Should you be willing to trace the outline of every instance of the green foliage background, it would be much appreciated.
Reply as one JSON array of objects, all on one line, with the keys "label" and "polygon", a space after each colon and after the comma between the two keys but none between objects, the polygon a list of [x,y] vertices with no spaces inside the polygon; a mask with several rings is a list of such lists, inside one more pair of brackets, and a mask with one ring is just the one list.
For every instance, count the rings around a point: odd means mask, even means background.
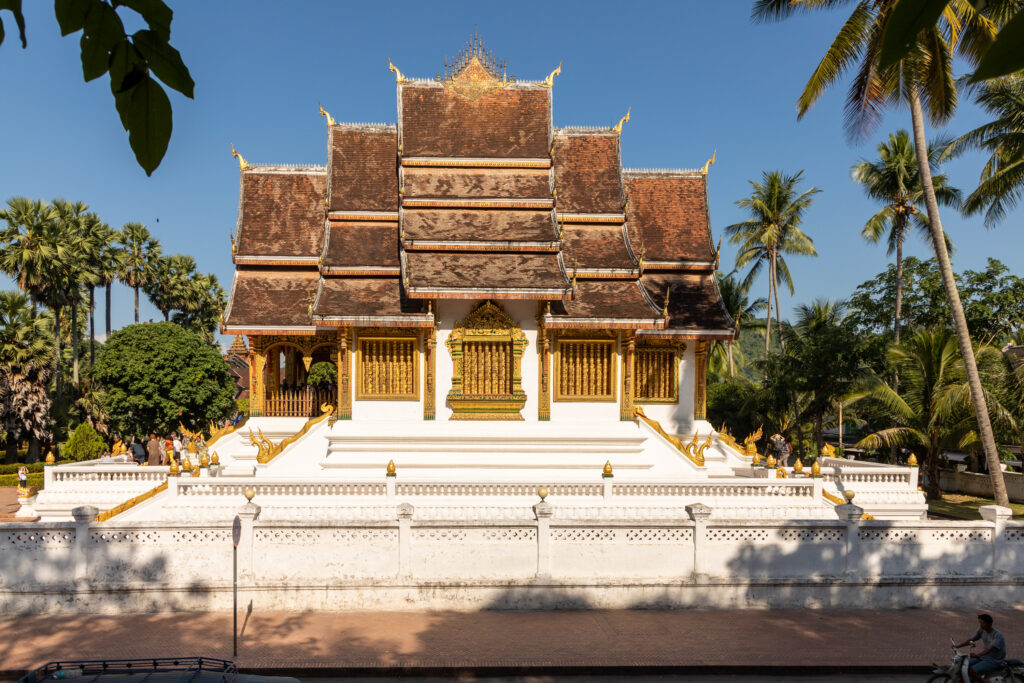
[{"label": "green foliage background", "polygon": [[105,387],[104,404],[111,425],[124,434],[141,434],[153,430],[165,432],[177,429],[179,422],[189,429],[205,428],[210,421],[218,421],[231,416],[234,411],[234,384],[227,364],[215,347],[204,343],[196,335],[169,321],[129,326],[112,334],[93,371],[93,378]]},{"label": "green foliage background", "polygon": [[74,461],[79,461],[95,459],[101,457],[106,450],[106,445],[103,439],[90,424],[84,422],[79,424],[66,444],[61,455]]}]

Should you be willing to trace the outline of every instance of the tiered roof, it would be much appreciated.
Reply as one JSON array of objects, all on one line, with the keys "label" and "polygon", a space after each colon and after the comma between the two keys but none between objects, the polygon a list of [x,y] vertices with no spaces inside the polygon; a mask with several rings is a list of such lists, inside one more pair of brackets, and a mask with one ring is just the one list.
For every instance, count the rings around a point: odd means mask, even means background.
[{"label": "tiered roof", "polygon": [[237,272],[224,324],[224,332],[253,333],[272,331],[313,334],[319,329],[343,326],[431,326],[434,312],[427,299],[529,299],[544,301],[544,323],[551,328],[627,328],[646,334],[718,337],[731,335],[732,322],[725,311],[714,280],[716,258],[709,227],[706,168],[702,171],[622,171],[620,129],[555,129],[552,125],[552,77],[542,83],[518,83],[508,77],[476,40],[435,80],[408,80],[397,69],[398,124],[336,124],[328,114],[328,167],[242,166],[238,228],[233,249]]}]

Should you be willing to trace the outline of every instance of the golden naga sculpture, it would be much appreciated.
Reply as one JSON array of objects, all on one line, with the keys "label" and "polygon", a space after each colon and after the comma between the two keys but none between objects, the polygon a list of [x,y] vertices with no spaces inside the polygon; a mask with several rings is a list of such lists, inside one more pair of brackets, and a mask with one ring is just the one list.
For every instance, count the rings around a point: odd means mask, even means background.
[{"label": "golden naga sculpture", "polygon": [[278,443],[274,444],[264,437],[261,430],[257,429],[258,433],[263,445],[257,458],[257,462],[261,464],[266,464],[281,453],[289,446],[294,443],[307,433],[313,426],[331,416],[334,410],[334,404],[325,403],[320,406],[321,411],[321,415],[310,419],[304,424],[300,431],[293,435],[284,439]]},{"label": "golden naga sculpture", "polygon": [[756,444],[761,439],[763,432],[763,426],[762,424],[755,432],[744,439],[744,452],[749,457],[753,457],[757,452]]},{"label": "golden naga sculpture", "polygon": [[389,71],[396,73],[396,83],[400,84],[408,82],[408,80],[396,66],[392,62],[388,56],[388,63]]},{"label": "golden naga sculpture", "polygon": [[544,87],[551,88],[553,87],[553,81],[556,76],[560,75],[562,66],[562,62],[560,62],[557,68],[552,71],[549,75],[540,85]]},{"label": "golden naga sculpture", "polygon": [[231,143],[232,156],[238,159],[239,165],[239,169],[242,171],[248,170],[252,167],[250,163],[239,153],[235,149]]},{"label": "golden naga sculpture", "polygon": [[336,123],[332,116],[325,110],[319,102],[318,103],[319,114],[326,118],[327,126],[335,126]]},{"label": "golden naga sculpture", "polygon": [[643,421],[695,464],[699,466],[704,466],[703,455],[698,460],[698,455],[692,450],[697,443],[698,439],[696,434],[693,440],[685,446],[678,437],[667,433],[657,421],[646,416],[642,406],[634,406],[633,411],[634,416]]},{"label": "golden naga sculpture", "polygon": [[780,479],[784,479],[787,478],[787,473],[785,469],[781,467],[776,469],[776,477]]},{"label": "golden naga sculpture", "polygon": [[715,164],[717,154],[717,150],[714,150],[712,157],[707,160],[699,172],[703,175],[707,175],[710,167]]},{"label": "golden naga sculpture", "polygon": [[828,457],[835,457],[835,448],[830,444],[826,443],[822,449],[822,455]]},{"label": "golden naga sculpture", "polygon": [[625,123],[629,122],[630,118],[631,107],[627,108],[627,112],[612,129],[615,133],[621,134],[623,126]]},{"label": "golden naga sculpture", "polygon": [[712,432],[708,432],[707,438],[696,450],[696,457],[698,461],[703,462],[705,461],[704,453],[712,444]]}]

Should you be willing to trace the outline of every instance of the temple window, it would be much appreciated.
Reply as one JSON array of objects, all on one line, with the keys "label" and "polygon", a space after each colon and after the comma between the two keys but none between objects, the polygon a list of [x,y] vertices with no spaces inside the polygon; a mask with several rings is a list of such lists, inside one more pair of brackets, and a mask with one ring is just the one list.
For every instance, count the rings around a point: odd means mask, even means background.
[{"label": "temple window", "polygon": [[357,367],[356,400],[419,400],[418,368],[418,340],[414,338],[394,338],[360,337],[357,348]]},{"label": "temple window", "polygon": [[510,395],[512,391],[512,379],[513,349],[511,341],[466,341],[463,346],[463,389],[466,394],[483,395]]},{"label": "temple window", "polygon": [[615,340],[562,340],[556,341],[555,352],[555,363],[556,373],[554,385],[556,401],[616,401]]},{"label": "temple window", "polygon": [[641,342],[636,346],[635,365],[635,401],[643,403],[677,403],[679,399],[679,365],[684,347],[680,344]]}]

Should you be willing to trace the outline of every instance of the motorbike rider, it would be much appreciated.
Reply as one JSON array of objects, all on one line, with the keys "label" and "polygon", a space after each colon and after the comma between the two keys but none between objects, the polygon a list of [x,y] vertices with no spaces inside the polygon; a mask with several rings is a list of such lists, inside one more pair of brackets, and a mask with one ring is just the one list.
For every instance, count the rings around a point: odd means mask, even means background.
[{"label": "motorbike rider", "polygon": [[[985,674],[1000,670],[1006,657],[1006,647],[1004,635],[993,627],[993,617],[988,614],[978,614],[979,629],[971,638],[954,646],[958,648],[970,645],[972,649],[969,662],[969,673],[971,681],[983,681]],[[973,648],[978,640],[985,648],[978,652],[973,652]]]}]

